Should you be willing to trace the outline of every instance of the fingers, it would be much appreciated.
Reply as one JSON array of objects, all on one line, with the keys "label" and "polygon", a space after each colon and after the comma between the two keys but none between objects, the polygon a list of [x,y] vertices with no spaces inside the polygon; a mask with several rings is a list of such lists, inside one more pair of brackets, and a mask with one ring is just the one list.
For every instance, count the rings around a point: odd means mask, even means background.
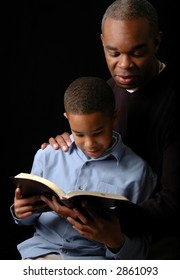
[{"label": "fingers", "polygon": [[[22,219],[26,218],[32,215],[34,214],[32,213],[35,213],[38,208],[38,205],[37,207],[35,203],[31,204],[30,200],[32,199],[20,198],[15,198],[14,201],[14,213],[17,218]],[[17,192],[17,196],[19,195]]]},{"label": "fingers", "polygon": [[[64,144],[66,144],[69,148],[70,146],[72,143],[72,142],[70,138],[70,134],[67,132],[65,132],[61,135],[60,135],[62,138],[64,142]],[[57,139],[58,135],[56,138],[57,138],[56,140],[58,143],[58,137]]]},{"label": "fingers", "polygon": [[76,218],[78,218],[82,223],[86,225],[88,221],[88,218],[82,214],[82,213],[77,210],[79,209],[74,208],[73,210],[76,216]]},{"label": "fingers", "polygon": [[61,135],[57,135],[55,139],[59,146],[63,151],[67,151],[72,142],[71,142],[69,133],[66,132]]},{"label": "fingers", "polygon": [[43,150],[50,144],[46,143],[42,143],[41,145],[41,149]]},{"label": "fingers", "polygon": [[21,191],[19,187],[17,187],[15,191],[15,199],[21,199],[22,198]]},{"label": "fingers", "polygon": [[35,196],[27,198],[23,198],[21,192],[21,190],[18,186],[15,191],[14,202],[14,213],[17,218],[23,219],[28,217],[32,215],[38,211],[38,209],[47,205],[42,201],[40,200],[40,196]]},{"label": "fingers", "polygon": [[64,205],[60,204],[56,197],[54,196],[52,196],[52,199],[48,199],[48,198],[44,196],[40,196],[40,199],[45,202],[48,206],[60,216],[65,219],[69,216],[75,219],[77,218],[77,217],[74,211],[70,208]]},{"label": "fingers", "polygon": [[59,149],[59,144],[57,143],[55,138],[51,137],[50,139],[49,137],[49,144],[55,149]]},{"label": "fingers", "polygon": [[44,142],[44,143],[41,144],[41,149],[45,149],[49,144],[53,147],[53,149],[57,150],[57,149],[61,148],[63,152],[67,151],[71,144],[72,143],[70,139],[70,134],[66,132],[62,133],[64,134],[58,135],[54,138],[52,137],[49,138],[49,143]]}]

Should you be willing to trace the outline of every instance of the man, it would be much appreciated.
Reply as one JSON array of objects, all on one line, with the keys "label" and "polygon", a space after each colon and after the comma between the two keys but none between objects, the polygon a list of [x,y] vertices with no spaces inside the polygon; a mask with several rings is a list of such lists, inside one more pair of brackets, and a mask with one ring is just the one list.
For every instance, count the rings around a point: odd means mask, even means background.
[{"label": "man", "polygon": [[[178,121],[179,117],[179,94],[177,90],[177,80],[175,71],[169,66],[158,60],[156,56],[162,39],[162,34],[159,30],[157,13],[153,6],[146,0],[117,0],[110,5],[105,12],[102,21],[102,31],[101,38],[108,67],[112,77],[107,82],[113,90],[116,101],[116,106],[120,113],[120,118],[116,130],[122,135],[123,141],[150,164],[158,175],[159,181],[158,185],[153,197],[140,204],[147,213],[147,218],[143,220],[137,218],[138,226],[142,233],[153,234],[154,240],[154,245],[149,258],[158,259],[180,259],[180,246],[178,226],[180,206],[180,130]],[[67,149],[70,142],[68,133],[56,136],[56,139],[50,138],[49,142],[55,149],[60,146],[63,150]],[[134,225],[129,229],[133,234]]]}]

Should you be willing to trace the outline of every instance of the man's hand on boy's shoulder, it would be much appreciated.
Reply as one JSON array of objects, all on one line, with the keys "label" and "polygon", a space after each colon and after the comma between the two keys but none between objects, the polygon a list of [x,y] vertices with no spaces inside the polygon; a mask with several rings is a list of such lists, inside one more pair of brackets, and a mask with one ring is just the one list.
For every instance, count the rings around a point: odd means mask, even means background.
[{"label": "man's hand on boy's shoulder", "polygon": [[41,144],[41,149],[44,149],[50,144],[55,150],[61,148],[62,151],[66,152],[70,146],[71,145],[70,134],[67,132],[62,133],[64,134],[58,135],[54,138],[53,137],[49,138],[49,143],[45,143],[47,142]]}]

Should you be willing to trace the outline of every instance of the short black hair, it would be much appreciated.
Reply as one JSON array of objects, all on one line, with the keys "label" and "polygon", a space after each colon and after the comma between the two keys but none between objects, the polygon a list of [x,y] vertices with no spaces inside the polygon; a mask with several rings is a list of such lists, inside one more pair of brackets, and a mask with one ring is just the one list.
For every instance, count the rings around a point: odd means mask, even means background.
[{"label": "short black hair", "polygon": [[87,76],[78,78],[71,83],[66,90],[64,96],[64,106],[66,113],[81,114],[88,114],[96,112],[101,112],[107,115],[112,116],[114,112],[115,108],[115,100],[113,92],[110,86],[106,82],[106,81],[98,77]]},{"label": "short black hair", "polygon": [[146,18],[151,26],[152,34],[155,38],[157,34],[159,29],[159,20],[157,11],[154,7],[149,1],[145,0],[117,0],[110,4],[109,6],[106,10],[104,14],[102,19],[101,26],[102,34],[103,30],[104,24],[107,18],[111,18],[115,20],[133,20],[141,18]]}]

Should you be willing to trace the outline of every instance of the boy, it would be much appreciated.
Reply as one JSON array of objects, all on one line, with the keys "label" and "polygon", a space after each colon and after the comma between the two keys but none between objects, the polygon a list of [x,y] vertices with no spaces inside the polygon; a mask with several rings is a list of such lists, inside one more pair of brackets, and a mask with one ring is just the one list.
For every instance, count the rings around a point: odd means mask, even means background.
[{"label": "boy", "polygon": [[[157,177],[148,165],[128,147],[124,145],[119,134],[113,130],[120,113],[115,110],[115,103],[114,96],[110,87],[104,80],[96,77],[81,77],[72,82],[67,89],[64,96],[65,117],[68,119],[72,134],[71,135],[72,144],[69,150],[65,153],[60,150],[54,150],[50,145],[44,150],[38,150],[35,156],[31,172],[33,174],[38,175],[50,180],[63,188],[65,192],[77,189],[83,190],[105,192],[121,194],[125,196],[134,203],[138,203],[145,200],[150,197],[156,185]],[[103,218],[100,214],[100,209],[93,210],[93,206],[84,201],[81,206],[87,211],[88,215],[84,214],[78,209],[71,209],[58,203],[54,196],[51,200],[43,196],[36,196],[29,198],[22,198],[19,187],[15,192],[14,203],[11,207],[11,212],[17,224],[24,225],[34,225],[35,231],[34,235],[29,239],[19,244],[18,249],[23,259],[119,259],[145,259],[148,253],[149,237],[134,237],[126,236],[121,228],[121,220],[115,215],[115,210],[108,209],[108,218]],[[41,200],[53,210],[42,214],[36,213],[37,206],[35,202]]]}]

